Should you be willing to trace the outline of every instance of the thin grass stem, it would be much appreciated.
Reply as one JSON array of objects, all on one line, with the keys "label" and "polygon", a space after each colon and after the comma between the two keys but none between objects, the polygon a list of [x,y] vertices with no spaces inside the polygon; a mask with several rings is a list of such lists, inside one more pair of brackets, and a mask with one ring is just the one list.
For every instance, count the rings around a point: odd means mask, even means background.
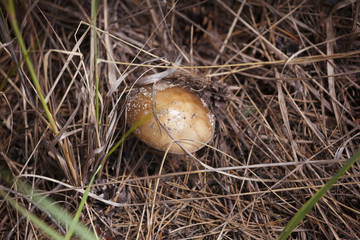
[{"label": "thin grass stem", "polygon": [[310,198],[292,218],[283,229],[278,238],[280,240],[286,240],[291,233],[298,225],[307,214],[311,211],[314,206],[331,187],[337,182],[340,177],[344,175],[349,168],[358,160],[360,159],[360,147],[355,153],[345,164],[325,185]]},{"label": "thin grass stem", "polygon": [[97,57],[98,53],[97,44],[97,37],[96,28],[97,24],[96,19],[98,8],[98,0],[92,0],[91,3],[91,16],[93,28],[92,29],[93,44],[94,58],[94,67],[95,87],[95,101],[96,119],[97,127],[99,127],[100,120],[99,119],[99,81],[97,67]]},{"label": "thin grass stem", "polygon": [[51,128],[54,134],[56,135],[59,133],[52,115],[45,101],[43,94],[42,94],[40,85],[34,69],[32,64],[29,58],[28,52],[18,26],[16,19],[14,4],[13,0],[8,0],[6,6],[14,33],[17,39],[29,71],[29,73],[35,88],[38,95],[46,116],[49,122]]}]

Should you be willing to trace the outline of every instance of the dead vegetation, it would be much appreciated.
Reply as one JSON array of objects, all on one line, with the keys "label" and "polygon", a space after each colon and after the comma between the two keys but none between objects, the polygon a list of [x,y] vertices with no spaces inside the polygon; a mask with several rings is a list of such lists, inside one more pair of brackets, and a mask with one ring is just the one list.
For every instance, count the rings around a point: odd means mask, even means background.
[{"label": "dead vegetation", "polygon": [[[32,86],[16,40],[10,32],[8,41],[2,34],[0,53],[0,69],[2,88],[0,94],[0,153],[1,165],[6,166],[13,174],[56,201],[70,212],[75,212],[81,199],[81,192],[109,150],[126,133],[125,114],[126,99],[137,80],[144,76],[165,71],[182,57],[180,71],[186,71],[194,76],[190,85],[209,100],[216,119],[215,135],[210,144],[195,154],[196,159],[183,155],[165,155],[150,148],[130,135],[107,160],[101,177],[94,186],[81,220],[105,239],[275,239],[289,220],[314,193],[330,179],[359,146],[360,100],[359,1],[302,1],[298,0],[280,1],[249,0],[245,1],[157,1],[150,0],[100,1],[97,18],[98,59],[95,67],[91,31],[91,10],[89,1],[71,1],[19,1],[16,8],[19,23],[44,94],[59,129],[59,134],[55,137],[47,126],[43,111]],[[359,239],[360,235],[359,163],[356,163],[324,197],[291,235],[291,239]],[[21,239],[44,238],[36,227],[23,218],[1,199],[0,204],[0,238]],[[14,190],[9,194],[25,207],[51,224],[49,217]],[[64,161],[64,151],[59,141],[68,141],[73,167],[66,164],[68,172],[60,167],[59,162]],[[99,76],[100,126],[96,126],[95,74]],[[16,69],[16,59],[25,73],[23,77]],[[70,174],[75,171],[78,181]]]}]

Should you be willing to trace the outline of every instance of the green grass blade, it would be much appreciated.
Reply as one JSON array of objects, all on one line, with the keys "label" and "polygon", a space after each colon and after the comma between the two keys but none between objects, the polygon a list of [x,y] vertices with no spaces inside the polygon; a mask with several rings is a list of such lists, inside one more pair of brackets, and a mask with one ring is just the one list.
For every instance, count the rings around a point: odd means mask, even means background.
[{"label": "green grass blade", "polygon": [[63,240],[63,236],[56,231],[41,220],[41,219],[27,211],[26,209],[21,206],[15,201],[9,197],[7,195],[3,190],[0,190],[0,196],[4,198],[10,205],[26,218],[40,229],[49,237],[52,239],[59,240]]},{"label": "green grass blade", "polygon": [[101,168],[102,167],[98,167],[97,171],[93,175],[87,188],[80,203],[80,204],[71,224],[68,232],[65,238],[65,240],[69,240],[71,237],[76,227],[83,208],[87,199],[91,186],[94,180],[96,175],[97,175]]},{"label": "green grass blade", "polygon": [[344,175],[349,168],[358,160],[360,159],[360,147],[355,153],[345,164],[329,181],[328,183],[327,183],[310,198],[292,218],[283,229],[278,238],[280,240],[285,240],[298,225],[302,220],[311,210],[314,206],[331,187],[337,182],[340,177]]},{"label": "green grass blade", "polygon": [[91,16],[93,28],[92,29],[93,44],[94,58],[94,67],[95,87],[95,97],[96,119],[97,127],[99,127],[100,120],[99,119],[99,81],[97,69],[97,43],[97,37],[96,28],[97,24],[96,19],[98,8],[98,4],[99,4],[98,0],[92,0],[91,3]]},{"label": "green grass blade", "polygon": [[29,71],[29,73],[35,88],[38,95],[46,116],[49,122],[50,126],[52,130],[55,135],[58,134],[58,131],[54,120],[48,108],[43,95],[41,91],[41,88],[37,77],[34,70],[33,66],[31,62],[23,39],[20,32],[16,19],[14,4],[13,0],[8,0],[6,4],[6,8],[8,12],[11,25],[13,29],[15,35],[17,39],[23,55],[27,66]]},{"label": "green grass blade", "polygon": [[154,116],[154,113],[150,113],[141,119],[132,126],[130,128],[122,137],[118,142],[114,145],[106,156],[107,157],[111,155],[120,145],[127,137],[141,125]]},{"label": "green grass blade", "polygon": [[100,165],[101,168],[100,173],[98,176],[100,177],[102,172],[103,167],[107,159],[121,144],[127,137],[141,125],[153,117],[155,113],[153,112],[145,116],[137,122],[132,126],[130,128],[110,150],[107,154],[102,161]]},{"label": "green grass blade", "polygon": [[[41,206],[49,212],[56,220],[64,225],[64,226],[67,225],[71,226],[74,222],[74,218],[69,213],[59,206],[54,203],[53,201],[48,198],[44,198],[25,183],[19,183],[19,185],[21,185],[22,192],[32,198],[35,203]],[[93,232],[90,229],[79,223],[76,223],[75,227],[74,228],[73,226],[75,235],[79,237],[81,239],[97,239]]]},{"label": "green grass blade", "polygon": [[[33,201],[35,205],[39,206],[50,214],[52,218],[53,218],[64,226],[70,226],[74,223],[74,218],[68,212],[58,205],[53,202],[50,198],[45,198],[31,187],[31,186],[24,182],[19,179],[18,178],[16,182],[18,190],[29,197]],[[73,231],[76,236],[80,239],[88,239],[95,240],[97,239],[94,233],[87,227],[77,222]],[[0,164],[0,179],[1,179],[7,182],[11,185],[13,184],[15,179],[10,172],[6,170]],[[43,230],[44,226],[42,225],[38,225],[39,221],[36,220],[36,216],[30,216],[33,215],[25,209],[18,210],[17,206],[13,206],[9,201],[9,203],[23,215],[29,218],[30,220],[35,219],[33,223],[37,226],[47,234],[47,229]],[[40,224],[45,224],[41,220]],[[6,198],[7,202],[10,199]],[[65,239],[62,236],[61,239]]]}]

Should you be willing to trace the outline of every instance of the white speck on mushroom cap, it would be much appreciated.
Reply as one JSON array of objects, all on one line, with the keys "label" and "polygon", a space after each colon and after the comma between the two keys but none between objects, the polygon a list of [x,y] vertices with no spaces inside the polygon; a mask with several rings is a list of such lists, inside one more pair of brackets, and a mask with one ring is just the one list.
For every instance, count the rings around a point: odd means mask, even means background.
[{"label": "white speck on mushroom cap", "polygon": [[[187,89],[182,88],[178,86],[167,83],[157,83],[154,87],[154,98],[156,109],[156,115],[159,121],[152,117],[144,122],[133,134],[152,147],[162,151],[165,151],[172,140],[167,131],[189,151],[194,152],[203,147],[205,143],[209,142],[213,135],[215,122],[214,117],[203,100],[199,96]],[[153,112],[152,105],[152,87],[142,87],[136,95],[131,98],[127,106],[128,124],[130,126],[143,119]],[[174,142],[169,151],[172,153],[184,154],[184,150]],[[167,130],[162,128],[161,123]]]}]

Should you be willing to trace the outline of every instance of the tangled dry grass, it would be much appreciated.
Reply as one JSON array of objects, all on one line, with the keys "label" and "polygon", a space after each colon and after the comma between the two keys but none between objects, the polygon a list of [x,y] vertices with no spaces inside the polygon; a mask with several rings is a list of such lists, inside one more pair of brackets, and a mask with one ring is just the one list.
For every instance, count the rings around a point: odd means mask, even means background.
[{"label": "tangled dry grass", "polygon": [[[3,34],[0,58],[0,70],[2,81],[0,96],[0,154],[1,164],[46,196],[50,197],[70,212],[75,212],[81,199],[82,193],[94,172],[116,141],[126,133],[125,114],[126,99],[137,80],[147,75],[164,71],[181,57],[183,69],[194,76],[191,85],[208,99],[216,119],[216,133],[211,143],[195,154],[196,159],[186,155],[168,155],[155,151],[131,136],[107,159],[102,175],[93,188],[80,221],[92,228],[104,239],[275,239],[289,220],[312,195],[330,179],[359,146],[360,98],[360,66],[359,15],[360,1],[320,1],[302,0],[274,1],[257,0],[239,1],[156,1],[151,0],[101,1],[98,9],[96,34],[98,44],[96,66],[91,31],[91,10],[89,1],[77,0],[73,1],[19,1],[16,8],[19,23],[44,94],[59,129],[55,137],[49,129],[41,106],[34,91],[16,41],[10,29],[9,39]],[[360,198],[359,163],[356,163],[324,197],[291,235],[291,239],[360,239]],[[45,239],[41,232],[1,199],[0,204],[0,239]],[[13,189],[8,193],[26,208],[50,224],[50,217]],[[95,90],[95,75],[99,76],[100,125],[96,127]],[[75,161],[72,167],[65,161],[66,154]],[[23,76],[16,71],[16,58],[23,72]],[[64,144],[68,144],[68,153],[64,153]],[[53,225],[60,232],[65,230]]]}]

